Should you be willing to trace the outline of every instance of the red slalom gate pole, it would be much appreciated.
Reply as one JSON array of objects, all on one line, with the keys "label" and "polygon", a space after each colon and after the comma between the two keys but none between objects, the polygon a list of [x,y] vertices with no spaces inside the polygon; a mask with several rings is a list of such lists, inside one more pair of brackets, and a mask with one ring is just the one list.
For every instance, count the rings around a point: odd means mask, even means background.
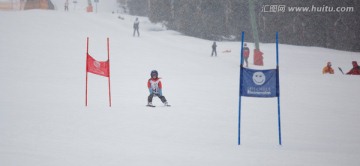
[{"label": "red slalom gate pole", "polygon": [[108,59],[109,66],[108,69],[109,70],[108,73],[109,73],[108,82],[109,96],[109,105],[111,108],[111,93],[110,78],[110,60],[109,45],[109,38],[107,38],[107,45]]},{"label": "red slalom gate pole", "polygon": [[88,64],[88,60],[87,62],[88,57],[87,59],[88,53],[88,47],[89,43],[89,39],[87,36],[87,44],[86,48],[87,46],[86,57],[86,85],[85,100],[85,106],[89,105],[88,104],[88,70],[87,72],[88,66],[87,67]]}]

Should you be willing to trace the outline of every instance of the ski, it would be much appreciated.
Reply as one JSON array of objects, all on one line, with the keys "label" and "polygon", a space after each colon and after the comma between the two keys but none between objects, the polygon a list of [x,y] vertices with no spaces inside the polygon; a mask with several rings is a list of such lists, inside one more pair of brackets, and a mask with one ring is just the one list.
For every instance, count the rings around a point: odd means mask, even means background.
[{"label": "ski", "polygon": [[338,68],[341,72],[343,74],[344,76],[344,74],[343,70],[339,67]]},{"label": "ski", "polygon": [[[151,105],[145,105],[148,107],[155,107],[157,106]],[[171,107],[171,105],[164,105],[164,107]]]}]

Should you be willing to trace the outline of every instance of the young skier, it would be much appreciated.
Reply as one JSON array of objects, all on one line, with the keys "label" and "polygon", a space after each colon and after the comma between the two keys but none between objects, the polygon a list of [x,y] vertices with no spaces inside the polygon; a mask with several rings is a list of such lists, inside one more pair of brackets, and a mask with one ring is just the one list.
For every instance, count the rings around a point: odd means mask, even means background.
[{"label": "young skier", "polygon": [[147,84],[150,94],[148,97],[148,102],[147,106],[152,107],[156,107],[152,104],[152,100],[154,96],[155,96],[159,97],[162,102],[163,102],[165,106],[170,106],[167,101],[165,97],[162,94],[162,84],[159,77],[158,76],[158,72],[156,70],[152,70],[150,76],[151,74],[151,78],[149,79]]}]

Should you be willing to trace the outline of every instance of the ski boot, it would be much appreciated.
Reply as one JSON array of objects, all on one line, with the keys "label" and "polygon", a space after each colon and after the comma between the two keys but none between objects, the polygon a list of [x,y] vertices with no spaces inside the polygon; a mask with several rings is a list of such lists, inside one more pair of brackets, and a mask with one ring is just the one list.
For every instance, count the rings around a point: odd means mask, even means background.
[{"label": "ski boot", "polygon": [[146,106],[151,107],[156,107],[151,103],[153,102],[149,102]]}]

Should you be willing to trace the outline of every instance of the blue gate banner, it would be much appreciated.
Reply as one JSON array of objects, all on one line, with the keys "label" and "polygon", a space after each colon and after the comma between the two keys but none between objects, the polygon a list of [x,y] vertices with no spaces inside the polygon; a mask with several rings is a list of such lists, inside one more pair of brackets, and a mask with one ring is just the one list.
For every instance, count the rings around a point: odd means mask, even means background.
[{"label": "blue gate banner", "polygon": [[279,91],[278,76],[277,78],[278,71],[277,69],[263,70],[257,70],[245,68],[242,67],[241,76],[241,90],[240,95],[242,96],[255,97],[267,98],[265,97],[278,97],[279,95]]}]

